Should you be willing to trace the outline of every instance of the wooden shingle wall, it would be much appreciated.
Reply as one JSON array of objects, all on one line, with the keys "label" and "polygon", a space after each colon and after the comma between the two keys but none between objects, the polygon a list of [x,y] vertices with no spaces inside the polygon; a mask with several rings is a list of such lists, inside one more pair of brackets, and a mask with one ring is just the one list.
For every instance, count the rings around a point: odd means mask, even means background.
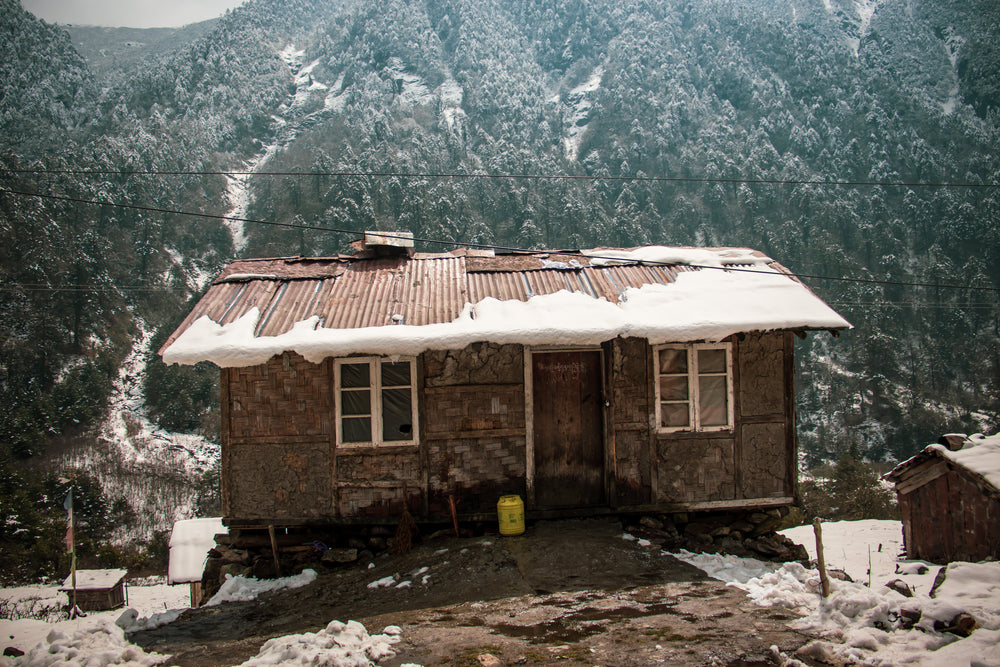
[{"label": "wooden shingle wall", "polygon": [[429,352],[422,355],[424,387],[421,398],[422,411],[421,438],[426,451],[429,511],[433,514],[448,515],[448,495],[456,499],[460,513],[495,511],[497,499],[506,494],[525,495],[526,461],[525,407],[523,346],[517,345],[500,345],[479,342],[460,351]]},{"label": "wooden shingle wall", "polygon": [[222,495],[224,516],[245,519],[290,519],[327,517],[333,515],[332,446],[331,442],[332,376],[330,361],[315,365],[294,353],[286,353],[258,366],[222,370]]},{"label": "wooden shingle wall", "polygon": [[[658,433],[652,424],[656,489],[655,502],[672,504],[707,503],[766,498],[781,498],[794,496],[794,423],[791,397],[792,341],[789,333],[750,333],[734,343],[734,429],[730,431],[697,433]],[[652,379],[649,384],[650,395],[656,397]]]},{"label": "wooden shingle wall", "polygon": [[739,498],[789,497],[794,495],[795,451],[794,410],[792,367],[793,341],[791,333],[758,333],[747,335],[738,345],[737,363],[738,393],[737,401]]},{"label": "wooden shingle wall", "polygon": [[610,344],[608,379],[610,386],[610,427],[608,431],[611,441],[613,472],[613,497],[616,505],[624,506],[651,502],[652,488],[650,462],[650,435],[652,426],[650,415],[653,410],[653,398],[650,394],[650,347],[644,338],[615,339]]}]

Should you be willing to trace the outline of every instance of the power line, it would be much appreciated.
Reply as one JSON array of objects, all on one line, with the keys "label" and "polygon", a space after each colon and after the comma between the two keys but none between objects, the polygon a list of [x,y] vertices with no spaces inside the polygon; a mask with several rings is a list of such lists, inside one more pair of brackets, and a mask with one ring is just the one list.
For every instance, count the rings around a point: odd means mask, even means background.
[{"label": "power line", "polygon": [[427,173],[346,171],[295,171],[135,170],[73,169],[5,169],[9,173],[36,175],[115,176],[210,176],[368,178],[383,179],[388,178],[411,179],[487,179],[510,180],[634,182],[769,185],[800,185],[842,187],[966,188],[999,188],[999,183],[941,182],[871,181],[796,179],[726,178],[692,177],[630,176],[554,174],[500,174],[455,172]]},{"label": "power line", "polygon": [[[244,218],[217,214],[212,214],[113,202],[102,200],[90,200],[58,195],[50,195],[4,189],[0,189],[0,194],[6,194],[92,205],[115,207],[141,211],[203,218],[208,219],[266,225],[286,228],[356,235],[360,233],[356,230]],[[820,280],[886,286],[939,288],[1000,293],[1000,288],[995,287],[872,279],[852,277],[842,277],[808,274],[794,274],[799,279]],[[505,246],[492,244],[472,243],[413,237],[412,241],[457,247],[469,247],[518,253],[535,254],[554,251]],[[773,275],[773,271],[741,267],[688,264],[692,268]],[[619,257],[590,255],[591,259],[602,259],[610,261],[629,261]],[[642,261],[646,264],[669,266],[667,262]],[[381,236],[393,238],[393,232],[380,232]]]}]

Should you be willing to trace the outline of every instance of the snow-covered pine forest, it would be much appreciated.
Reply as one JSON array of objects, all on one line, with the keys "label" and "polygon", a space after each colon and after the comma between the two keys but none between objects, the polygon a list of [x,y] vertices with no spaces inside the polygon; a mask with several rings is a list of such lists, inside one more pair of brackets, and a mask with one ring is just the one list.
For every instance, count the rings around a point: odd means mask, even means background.
[{"label": "snow-covered pine forest", "polygon": [[[28,548],[43,532],[56,550],[63,467],[82,461],[95,488],[94,526],[133,526],[120,534],[146,538],[167,527],[165,514],[151,521],[139,489],[172,488],[161,503],[192,513],[197,484],[212,486],[212,446],[163,434],[195,434],[211,442],[216,424],[217,371],[213,367],[165,368],[153,354],[212,275],[231,257],[337,254],[364,229],[405,229],[424,239],[547,248],[640,245],[746,245],[763,251],[802,275],[927,284],[920,286],[806,278],[807,283],[857,327],[837,340],[816,334],[798,343],[798,411],[804,467],[840,459],[853,443],[869,461],[901,461],[944,432],[994,432],[1000,424],[1000,314],[995,291],[1000,282],[1000,52],[997,45],[1000,6],[990,0],[953,3],[939,0],[645,1],[631,0],[396,0],[375,4],[352,0],[254,0],[216,20],[174,31],[67,28],[38,21],[14,0],[0,0],[0,311],[0,489],[2,540]],[[291,229],[186,215],[182,212],[301,224],[338,231]]]}]

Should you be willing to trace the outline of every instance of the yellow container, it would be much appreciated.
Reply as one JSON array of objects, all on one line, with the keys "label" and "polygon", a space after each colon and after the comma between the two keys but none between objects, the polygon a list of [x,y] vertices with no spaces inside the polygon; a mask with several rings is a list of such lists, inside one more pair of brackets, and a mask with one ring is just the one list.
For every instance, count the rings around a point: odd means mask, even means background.
[{"label": "yellow container", "polygon": [[497,508],[499,523],[499,531],[501,535],[519,535],[525,532],[524,509],[524,505],[522,499],[517,495],[507,495],[501,497],[497,504]]}]

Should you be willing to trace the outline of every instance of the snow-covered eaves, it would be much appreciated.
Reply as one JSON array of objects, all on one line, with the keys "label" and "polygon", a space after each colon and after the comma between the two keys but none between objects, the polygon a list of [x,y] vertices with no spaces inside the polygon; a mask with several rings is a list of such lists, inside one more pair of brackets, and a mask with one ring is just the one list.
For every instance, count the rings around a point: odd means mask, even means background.
[{"label": "snow-covered eaves", "polygon": [[976,434],[956,443],[954,436],[945,436],[940,440],[952,442],[952,448],[940,441],[924,448],[921,452],[900,464],[883,477],[894,482],[906,477],[906,473],[931,460],[946,460],[955,467],[963,469],[989,491],[995,497],[1000,498],[1000,434],[989,436]]},{"label": "snow-covered eaves", "polygon": [[166,363],[191,364],[206,360],[223,367],[255,366],[282,352],[293,351],[314,362],[351,354],[415,355],[428,350],[460,349],[474,342],[515,343],[527,345],[593,345],[619,337],[641,337],[655,344],[670,342],[717,341],[741,332],[783,330],[838,330],[851,326],[779,263],[746,248],[676,248],[654,247],[498,255],[489,252],[465,250],[391,258],[355,257],[242,260],[228,267],[160,351]]}]

